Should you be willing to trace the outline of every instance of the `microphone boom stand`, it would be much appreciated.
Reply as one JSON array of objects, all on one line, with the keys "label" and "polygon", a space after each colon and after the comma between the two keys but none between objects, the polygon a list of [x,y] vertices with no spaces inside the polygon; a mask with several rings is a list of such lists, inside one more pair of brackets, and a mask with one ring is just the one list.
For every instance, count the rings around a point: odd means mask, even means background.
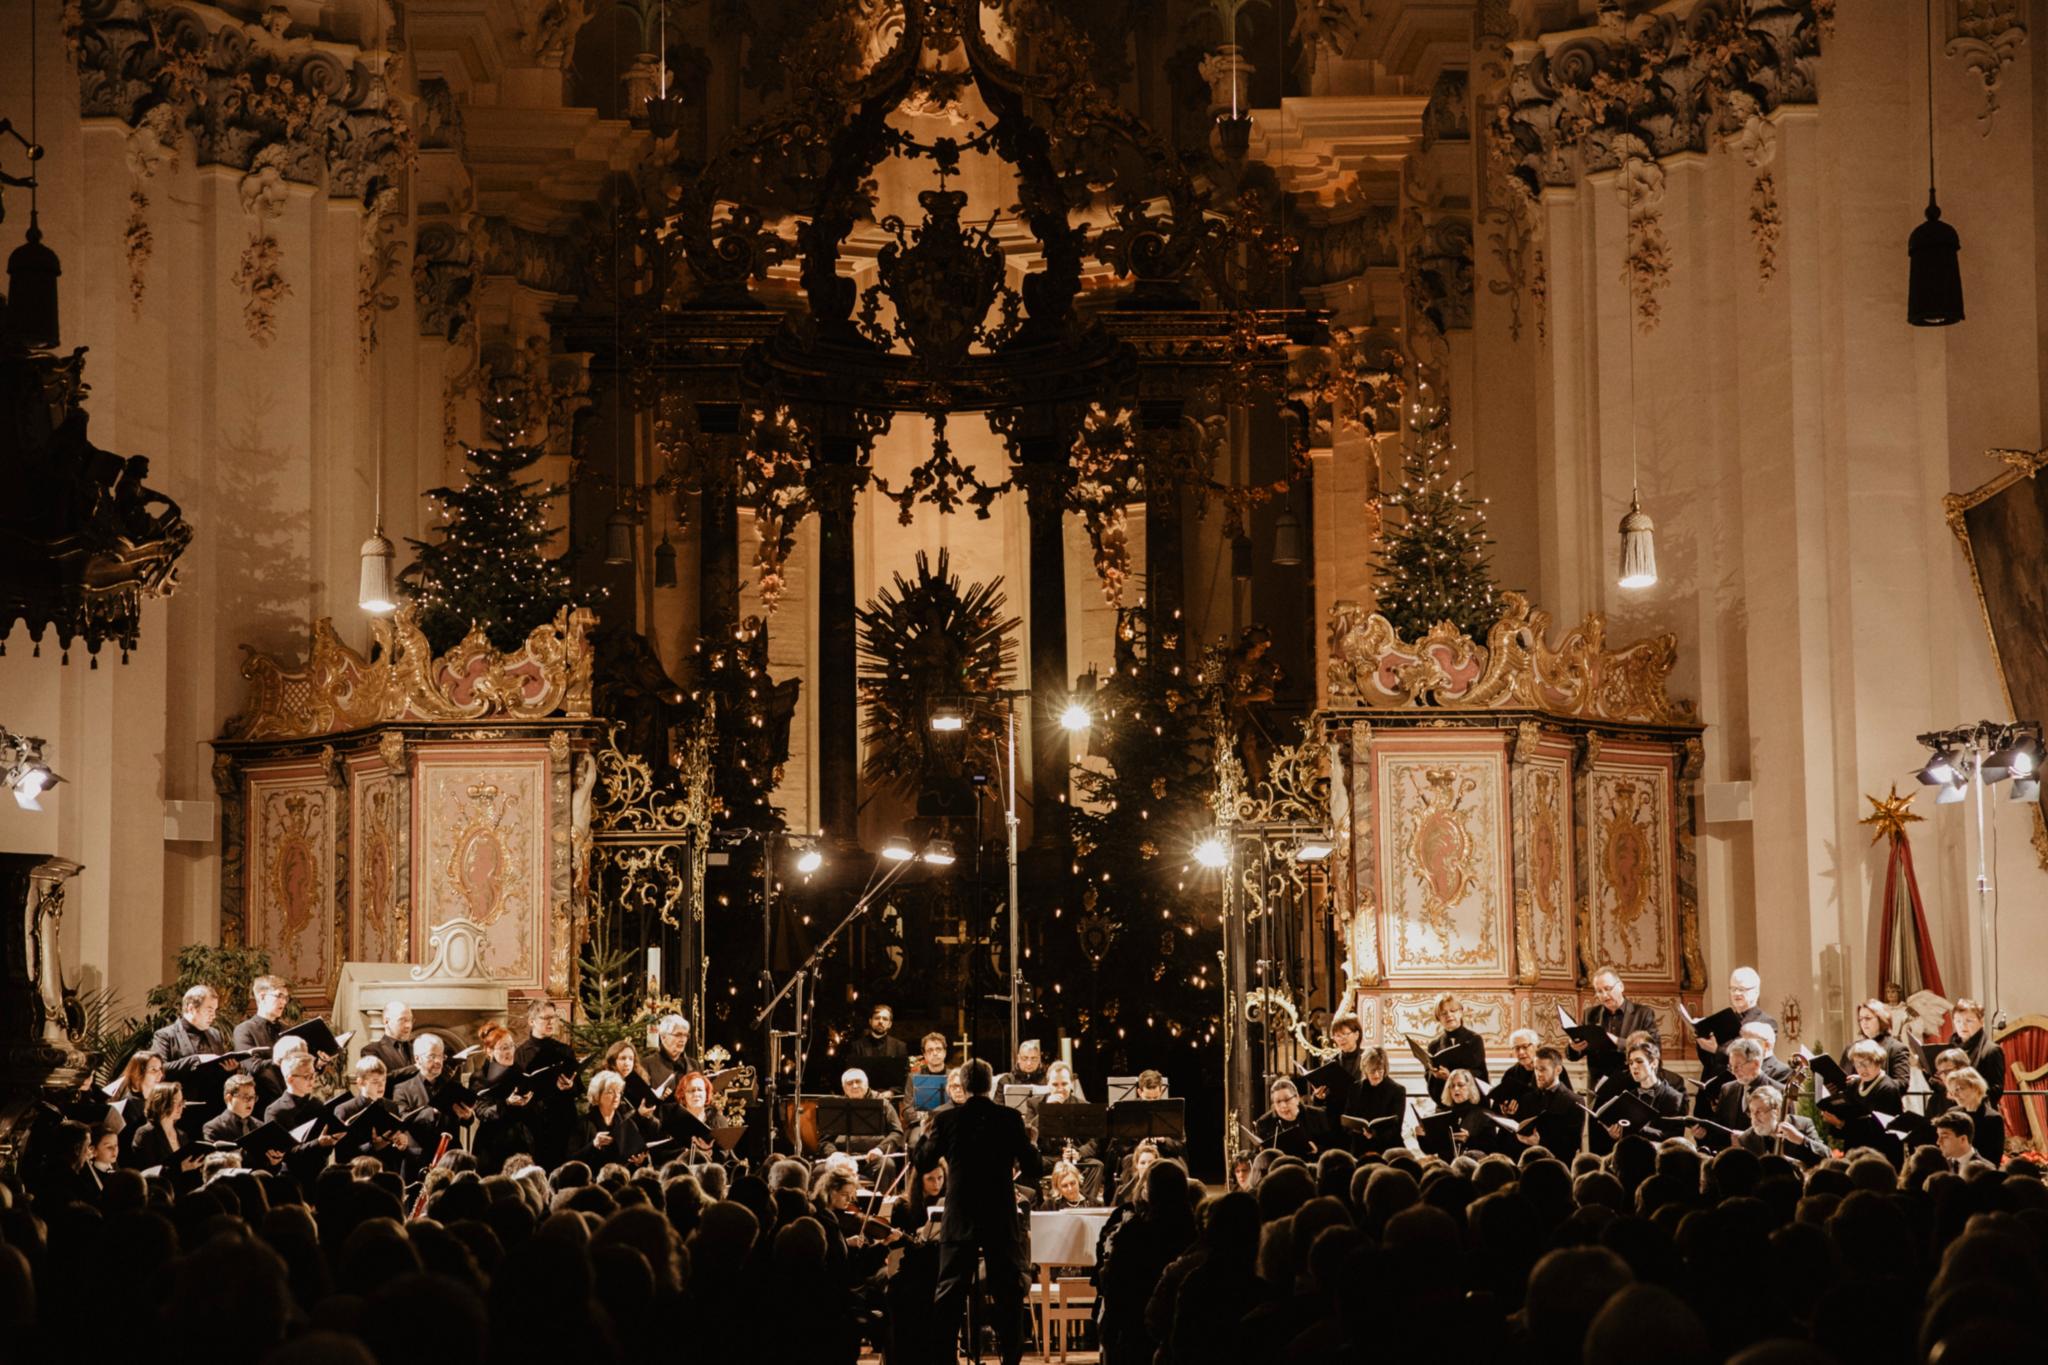
[{"label": "microphone boom stand", "polygon": [[[895,863],[876,884],[862,894],[849,911],[764,1005],[753,1021],[754,1029],[766,1028],[783,999],[794,992],[794,1021],[793,1046],[795,1066],[790,1131],[792,1150],[797,1152],[801,1145],[800,1116],[805,1058],[805,980],[814,976],[823,959],[843,933],[868,912],[875,900],[900,878],[916,859],[912,858]],[[773,1109],[780,1104],[779,1093],[770,1093],[770,1148],[772,1156]],[[771,1067],[771,1087],[775,1079]]]}]

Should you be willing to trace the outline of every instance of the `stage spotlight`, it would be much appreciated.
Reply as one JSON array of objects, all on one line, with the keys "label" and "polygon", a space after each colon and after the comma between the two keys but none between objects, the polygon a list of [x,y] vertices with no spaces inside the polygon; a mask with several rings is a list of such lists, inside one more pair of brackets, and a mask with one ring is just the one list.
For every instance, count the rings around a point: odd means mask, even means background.
[{"label": "stage spotlight", "polygon": [[949,840],[933,839],[927,845],[922,856],[926,863],[938,866],[950,866],[957,860],[953,844]]},{"label": "stage spotlight", "polygon": [[885,844],[881,851],[881,857],[896,862],[907,862],[912,860],[918,855],[906,838],[899,836],[892,836]]}]

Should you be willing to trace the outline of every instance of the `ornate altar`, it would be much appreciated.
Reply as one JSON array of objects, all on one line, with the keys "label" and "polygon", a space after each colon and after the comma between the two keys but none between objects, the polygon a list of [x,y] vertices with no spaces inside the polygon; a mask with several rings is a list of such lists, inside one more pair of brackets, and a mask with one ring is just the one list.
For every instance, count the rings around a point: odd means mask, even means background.
[{"label": "ornate altar", "polygon": [[296,668],[252,652],[242,671],[252,686],[248,709],[216,743],[215,780],[223,802],[223,938],[263,947],[309,1010],[329,1008],[346,963],[429,966],[447,946],[434,936],[456,922],[471,922],[477,962],[464,975],[489,983],[500,999],[567,998],[583,930],[596,747],[606,726],[591,715],[591,612],[567,609],[512,651],[500,653],[476,630],[447,653],[435,657],[407,608],[377,625],[368,658],[341,642],[327,619],[315,625],[308,661]]},{"label": "ornate altar", "polygon": [[1459,994],[1468,1024],[1497,1048],[1517,1026],[1560,1042],[1556,1005],[1579,1012],[1593,971],[1612,964],[1634,998],[1655,1008],[1667,1046],[1680,1038],[1677,1002],[1695,1005],[1705,982],[1699,942],[1692,791],[1702,766],[1702,728],[1692,706],[1664,694],[1676,647],[1669,634],[1609,650],[1598,613],[1552,645],[1548,615],[1505,592],[1503,613],[1481,644],[1443,624],[1418,641],[1403,641],[1386,619],[1343,601],[1332,610],[1325,718],[1329,744],[1332,906],[1346,947],[1348,987],[1369,1043],[1393,1044],[1396,1063],[1406,1056],[1400,1037],[1434,1033],[1433,1002],[1447,990]]}]

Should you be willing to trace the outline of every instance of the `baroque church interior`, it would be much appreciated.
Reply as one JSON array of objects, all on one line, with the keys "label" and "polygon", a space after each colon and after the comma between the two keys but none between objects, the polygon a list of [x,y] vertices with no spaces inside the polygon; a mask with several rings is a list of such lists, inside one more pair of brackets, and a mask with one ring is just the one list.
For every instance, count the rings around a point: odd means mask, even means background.
[{"label": "baroque church interior", "polygon": [[[1761,1187],[1775,1272],[1813,1268],[1794,1221],[1853,1237],[1812,1201],[1872,1189],[1936,1211],[1884,1331],[1798,1315],[1799,1361],[2004,1350],[1999,1307],[1918,1314],[1995,1259],[2021,1303],[2039,1285],[2048,1115],[2048,853],[2039,776],[2048,687],[2048,4],[2002,0],[0,0],[0,490],[0,1163],[0,1317],[9,1331],[64,1320],[121,1213],[161,1215],[190,1276],[291,1275],[275,1307],[244,1312],[248,1360],[415,1359],[361,1306],[405,1286],[341,1249],[372,1233],[461,1286],[476,1360],[656,1348],[667,1307],[831,1294],[817,1321],[711,1332],[738,1360],[1095,1353],[1107,1362],[1345,1356],[1387,1344],[1350,1314],[1434,1304],[1487,1342],[1550,1359],[1730,1358],[1765,1346],[1596,1227],[1595,1210],[1657,1229]],[[1017,1253],[961,1240],[981,1096],[1020,1121]],[[1404,1225],[1406,1245],[1519,1265],[1444,1301],[1395,1254],[1408,1203],[1458,1220]],[[1542,1166],[1579,1180],[1518,1262],[1465,1204],[1554,1194]],[[567,1215],[598,1285],[567,1300],[526,1235]],[[1540,1313],[1544,1265],[1616,1280],[1562,1329]],[[1837,1251],[1835,1288],[1868,1296],[1882,1276]],[[323,1255],[354,1304],[342,1313],[302,1276]],[[2006,1221],[1973,1263],[1959,1208]],[[225,1213],[263,1232],[236,1251],[203,1219]],[[318,1206],[310,1252],[283,1213]]]}]

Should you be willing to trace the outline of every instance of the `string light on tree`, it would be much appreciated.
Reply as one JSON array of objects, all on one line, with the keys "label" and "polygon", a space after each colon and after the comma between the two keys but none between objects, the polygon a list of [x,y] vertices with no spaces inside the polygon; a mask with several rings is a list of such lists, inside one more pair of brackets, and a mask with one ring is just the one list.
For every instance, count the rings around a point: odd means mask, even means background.
[{"label": "string light on tree", "polygon": [[1377,609],[1404,637],[1417,638],[1445,620],[1472,638],[1481,639],[1499,616],[1498,595],[1487,560],[1486,500],[1470,495],[1452,471],[1448,413],[1443,406],[1414,403],[1408,413],[1410,437],[1401,486],[1386,498],[1385,506],[1397,514],[1383,528],[1381,551],[1373,566],[1378,576]]}]

